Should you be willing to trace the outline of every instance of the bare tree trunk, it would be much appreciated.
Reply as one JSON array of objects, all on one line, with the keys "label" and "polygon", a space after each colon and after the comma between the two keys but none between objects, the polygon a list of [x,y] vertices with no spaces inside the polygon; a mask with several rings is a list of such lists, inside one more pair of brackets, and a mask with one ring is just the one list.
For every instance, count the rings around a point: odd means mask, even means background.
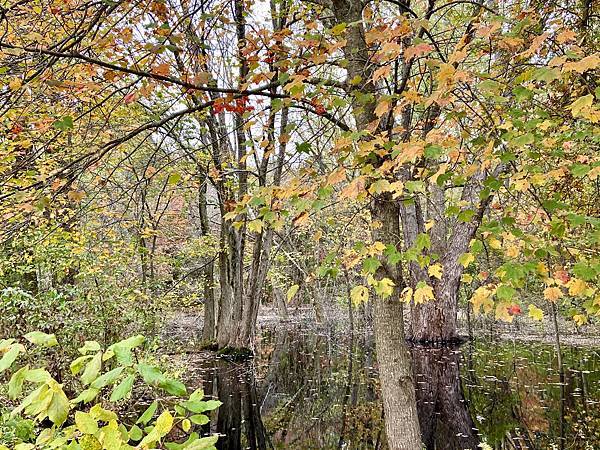
[{"label": "bare tree trunk", "polygon": [[[378,279],[387,277],[395,283],[393,294],[386,299],[380,298],[375,300],[373,313],[375,330],[375,340],[384,408],[386,432],[390,450],[421,450],[421,440],[416,405],[410,354],[405,341],[403,321],[403,305],[398,297],[404,285],[399,267],[390,265],[383,259],[376,275]],[[333,0],[331,6],[336,22],[346,24],[344,53],[348,61],[347,70],[348,79],[364,80],[355,89],[373,95],[373,101],[354,105],[353,114],[358,131],[367,130],[370,124],[377,120],[375,109],[378,95],[376,87],[372,82],[375,65],[370,62],[369,48],[365,40],[365,32],[362,18],[363,2],[355,0]],[[373,222],[380,223],[381,227],[373,227],[371,231],[373,240],[396,246],[400,244],[399,207],[397,202],[392,200],[389,193],[376,196],[371,203],[370,209]]]},{"label": "bare tree trunk", "polygon": [[[394,450],[418,450],[422,447],[417,410],[410,351],[406,345],[403,326],[403,305],[398,298],[403,285],[397,268],[387,267],[384,263],[379,270],[378,276],[391,278],[396,284],[393,293],[389,298],[375,298],[373,312],[376,349],[384,408],[386,433],[389,449]],[[399,207],[386,195],[384,198],[374,200],[371,209],[372,217],[383,225],[372,231],[373,240],[396,245],[399,241]]]},{"label": "bare tree trunk", "polygon": [[[216,318],[216,306],[214,288],[214,259],[204,262],[205,266],[202,270],[202,276],[204,303],[204,321],[202,335],[202,339],[207,342],[213,340],[215,336]],[[200,223],[201,236],[210,236],[210,231],[207,204],[207,178],[203,168],[199,166],[200,176],[200,185],[198,195],[198,211]]]}]

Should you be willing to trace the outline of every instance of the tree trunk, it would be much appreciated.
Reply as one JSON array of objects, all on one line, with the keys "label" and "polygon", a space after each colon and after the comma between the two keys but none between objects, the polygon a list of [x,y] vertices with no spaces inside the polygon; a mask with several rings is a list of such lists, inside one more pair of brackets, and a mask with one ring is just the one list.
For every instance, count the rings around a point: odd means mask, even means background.
[{"label": "tree trunk", "polygon": [[[379,279],[387,277],[395,283],[393,294],[385,299],[375,299],[373,312],[376,347],[384,409],[388,445],[391,450],[421,450],[421,443],[410,357],[410,353],[405,341],[403,322],[403,306],[399,299],[399,295],[404,285],[399,267],[387,264],[387,259],[381,258],[382,265],[375,276]],[[366,131],[377,119],[375,112],[378,96],[378,92],[372,80],[375,67],[371,62],[369,48],[365,40],[365,32],[362,18],[363,2],[355,0],[333,0],[331,6],[337,23],[346,24],[344,53],[347,60],[347,75],[349,80],[363,80],[354,88],[365,94],[373,94],[373,100],[362,104],[354,103],[353,114],[358,131]],[[370,209],[373,222],[382,225],[371,229],[373,241],[396,246],[400,245],[399,209],[398,202],[391,199],[391,195],[387,193],[376,196],[371,204]],[[382,159],[374,165],[383,164]]]},{"label": "tree trunk", "polygon": [[[214,291],[214,259],[210,257],[211,259],[203,262],[204,266],[202,270],[203,295],[204,299],[204,318],[202,335],[202,339],[207,342],[213,340],[215,336],[216,316],[216,307]],[[207,178],[203,167],[199,167],[200,177],[200,185],[198,193],[198,210],[200,225],[200,231],[202,236],[210,236],[210,231],[207,204]]]},{"label": "tree trunk", "polygon": [[[375,340],[384,409],[386,434],[389,448],[393,450],[418,450],[422,447],[417,413],[410,352],[405,341],[403,325],[403,305],[398,298],[403,285],[397,268],[383,264],[375,275],[379,278],[387,277],[392,279],[396,285],[393,294],[385,299],[375,298],[373,311]],[[383,225],[372,231],[373,240],[396,245],[399,241],[399,209],[396,202],[392,201],[388,195],[374,200],[371,209],[372,218]]]}]

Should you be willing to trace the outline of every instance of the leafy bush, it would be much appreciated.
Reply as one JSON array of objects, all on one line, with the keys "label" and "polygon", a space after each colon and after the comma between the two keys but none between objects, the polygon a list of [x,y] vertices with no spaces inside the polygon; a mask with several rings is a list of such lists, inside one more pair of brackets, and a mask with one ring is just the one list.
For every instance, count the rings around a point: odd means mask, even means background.
[{"label": "leafy bush", "polygon": [[[27,364],[17,368],[18,359],[27,353],[26,347],[14,339],[0,339],[0,374],[7,371],[12,373],[7,385],[8,397],[15,402],[0,418],[0,450],[8,450],[10,445],[15,450],[47,449],[92,450],[145,449],[162,445],[170,450],[189,450],[214,449],[218,436],[201,437],[193,429],[194,425],[205,425],[210,419],[203,413],[216,409],[221,403],[215,400],[205,401],[203,391],[199,389],[189,395],[184,384],[167,376],[157,367],[138,360],[137,350],[146,340],[140,335],[118,342],[103,350],[96,341],[88,341],[79,350],[81,356],[72,361],[70,368],[73,376],[78,376],[82,388],[71,400],[57,381],[43,368],[32,368]],[[155,400],[134,423],[130,423],[105,406],[131,397],[136,383],[163,390],[180,400],[176,401]],[[24,336],[33,345],[47,348],[59,345],[54,335],[35,331]],[[168,435],[177,428],[188,438],[183,442],[165,442]]]}]

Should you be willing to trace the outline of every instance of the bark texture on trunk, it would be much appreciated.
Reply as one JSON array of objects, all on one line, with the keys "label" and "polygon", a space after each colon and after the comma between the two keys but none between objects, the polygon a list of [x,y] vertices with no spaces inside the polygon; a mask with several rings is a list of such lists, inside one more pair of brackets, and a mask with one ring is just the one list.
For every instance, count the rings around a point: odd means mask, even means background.
[{"label": "bark texture on trunk", "polygon": [[[377,279],[386,277],[395,282],[394,293],[388,298],[376,298],[373,307],[373,314],[376,348],[385,418],[385,427],[390,450],[419,450],[422,446],[416,405],[414,384],[410,352],[406,344],[403,326],[403,305],[399,298],[403,285],[399,268],[383,262],[376,275]],[[385,195],[373,201],[371,208],[372,218],[382,224],[373,230],[373,240],[396,245],[400,243],[399,208],[389,195]]]},{"label": "bark texture on trunk", "polygon": [[[386,258],[382,258],[376,279],[389,278],[395,283],[393,294],[386,299],[378,298],[374,301],[373,313],[376,347],[384,409],[388,447],[392,450],[421,450],[421,441],[415,399],[415,395],[409,351],[405,341],[403,322],[403,306],[398,297],[404,285],[399,267],[395,265],[389,265]],[[354,103],[353,108],[353,115],[358,131],[366,131],[378,120],[374,110],[378,99],[378,92],[372,80],[375,66],[370,60],[370,51],[365,39],[365,32],[362,18],[363,2],[355,0],[333,0],[331,6],[336,23],[346,24],[344,54],[348,61],[347,74],[349,80],[364,80],[354,88],[365,94],[373,94],[373,100],[362,104]],[[387,245],[400,246],[399,208],[398,202],[391,199],[391,195],[388,193],[375,196],[370,205],[371,218],[377,226],[372,227],[372,239]],[[383,164],[381,159],[374,166]]]}]

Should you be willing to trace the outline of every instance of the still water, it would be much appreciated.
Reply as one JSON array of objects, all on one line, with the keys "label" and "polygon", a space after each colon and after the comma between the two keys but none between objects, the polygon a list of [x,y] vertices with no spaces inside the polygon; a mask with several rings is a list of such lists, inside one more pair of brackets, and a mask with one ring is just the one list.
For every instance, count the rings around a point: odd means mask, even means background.
[{"label": "still water", "polygon": [[[198,355],[193,362],[195,369],[188,380],[194,387],[202,386],[207,394],[219,399],[224,403],[215,413],[209,431],[223,434],[217,446],[221,449],[386,449],[386,444],[373,339],[369,334],[310,330],[299,327],[281,327],[264,331],[259,339],[257,357],[249,363],[237,364]],[[418,408],[423,439],[427,449],[476,449],[483,440],[496,449],[600,449],[600,348],[563,347],[563,376],[559,373],[554,348],[545,344],[479,340],[456,348],[412,348],[413,362],[416,376]]]}]

